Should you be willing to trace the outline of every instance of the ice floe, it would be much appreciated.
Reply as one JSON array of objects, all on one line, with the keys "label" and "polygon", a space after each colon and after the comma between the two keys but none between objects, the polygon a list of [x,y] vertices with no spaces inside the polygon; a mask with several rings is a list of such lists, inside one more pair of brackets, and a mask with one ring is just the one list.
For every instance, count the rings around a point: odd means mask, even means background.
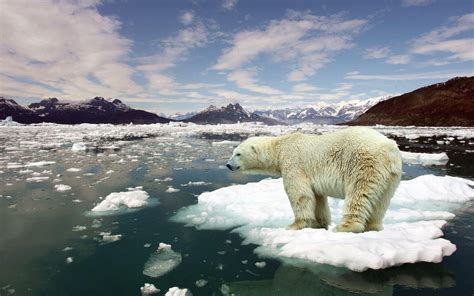
[{"label": "ice floe", "polygon": [[99,212],[118,211],[124,207],[129,208],[138,208],[146,206],[148,203],[149,195],[146,191],[140,190],[130,190],[132,191],[118,192],[113,192],[106,196],[104,200],[94,207],[91,211],[94,212]]},{"label": "ice floe", "polygon": [[179,185],[183,187],[192,186],[203,186],[210,185],[213,183],[202,181],[189,181],[189,182],[185,184],[184,184]]},{"label": "ice floe", "polygon": [[155,294],[161,291],[153,284],[147,283],[145,283],[143,287],[140,287],[140,292],[141,290],[142,295],[148,295]]},{"label": "ice floe", "polygon": [[474,199],[474,182],[461,178],[424,175],[408,181],[402,181],[393,198],[385,219],[383,231],[358,234],[333,232],[334,224],[340,220],[343,200],[330,198],[329,203],[333,222],[329,230],[321,229],[285,230],[285,226],[293,221],[293,214],[287,197],[284,191],[281,179],[268,179],[255,183],[225,187],[211,192],[202,193],[198,198],[198,203],[181,210],[171,219],[201,229],[217,229],[222,230],[231,229],[243,236],[245,244],[257,244],[256,253],[265,257],[290,258],[307,260],[313,262],[345,267],[355,271],[362,271],[368,269],[380,269],[403,264],[422,261],[427,262],[440,262],[444,256],[449,256],[456,250],[456,246],[442,237],[443,233],[441,229],[447,220],[455,217],[450,211],[462,206],[464,202]]},{"label": "ice floe", "polygon": [[72,189],[72,187],[67,185],[62,184],[58,184],[54,186],[55,190],[59,192],[63,192],[68,191]]},{"label": "ice floe", "polygon": [[156,278],[161,276],[169,272],[178,266],[182,262],[182,257],[180,253],[176,252],[172,248],[170,244],[160,243],[157,251],[152,254],[147,261],[144,266],[143,273],[148,276]]},{"label": "ice floe", "polygon": [[86,151],[87,147],[85,144],[85,143],[80,142],[78,143],[74,143],[72,146],[71,150],[74,152]]},{"label": "ice floe", "polygon": [[185,288],[181,289],[177,287],[172,287],[166,292],[165,296],[192,296],[192,295],[191,291]]},{"label": "ice floe", "polygon": [[165,192],[169,193],[173,193],[181,191],[179,190],[181,189],[174,188],[171,186],[169,186]]},{"label": "ice floe", "polygon": [[411,164],[430,165],[445,165],[448,163],[449,159],[448,155],[444,152],[440,153],[420,153],[401,151],[401,154],[403,162]]},{"label": "ice floe", "polygon": [[100,242],[103,244],[106,244],[118,241],[122,238],[122,236],[121,234],[111,235],[111,232],[102,232],[98,234],[101,236],[101,237],[99,241]]},{"label": "ice floe", "polygon": [[196,286],[199,287],[203,287],[208,284],[208,281],[203,279],[199,279],[201,280],[197,280],[195,283]]}]

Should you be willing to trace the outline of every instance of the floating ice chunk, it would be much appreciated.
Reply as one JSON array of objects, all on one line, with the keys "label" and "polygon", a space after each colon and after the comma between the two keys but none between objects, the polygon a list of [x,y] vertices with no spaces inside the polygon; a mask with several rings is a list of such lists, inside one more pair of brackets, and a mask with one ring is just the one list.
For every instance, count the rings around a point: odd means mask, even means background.
[{"label": "floating ice chunk", "polygon": [[63,192],[68,191],[72,189],[72,187],[67,185],[62,184],[58,184],[54,186],[55,190],[59,192]]},{"label": "floating ice chunk", "polygon": [[431,153],[417,153],[411,152],[401,151],[401,154],[403,162],[411,164],[432,165],[445,165],[449,160],[449,158],[445,152],[439,153],[429,154]]},{"label": "floating ice chunk", "polygon": [[167,177],[163,179],[156,178],[158,179],[154,179],[155,182],[168,182],[174,180],[170,177]]},{"label": "floating ice chunk", "polygon": [[156,287],[154,284],[145,283],[143,287],[140,287],[140,292],[141,290],[142,295],[148,295],[157,293],[161,290],[157,288]]},{"label": "floating ice chunk", "polygon": [[71,247],[66,247],[62,249],[63,252],[67,252],[73,250],[73,248]]},{"label": "floating ice chunk", "polygon": [[203,286],[207,285],[208,281],[203,279],[199,279],[201,280],[197,280],[195,283],[197,287],[205,287]]},{"label": "floating ice chunk", "polygon": [[39,167],[51,165],[57,163],[54,161],[41,161],[37,162],[31,162],[24,165],[24,167]]},{"label": "floating ice chunk", "polygon": [[74,261],[73,257],[67,257],[66,259],[66,263],[69,264],[73,262]]},{"label": "floating ice chunk", "polygon": [[262,261],[260,262],[256,262],[255,265],[257,268],[264,268],[266,266],[266,262]]},{"label": "floating ice chunk", "polygon": [[137,208],[142,207],[148,204],[149,194],[142,190],[135,190],[133,191],[119,192],[115,192],[111,193],[100,203],[91,210],[92,212],[96,212],[115,211],[119,210],[124,206],[130,208]]},{"label": "floating ice chunk", "polygon": [[181,263],[182,259],[181,254],[172,250],[171,245],[160,243],[158,248],[156,252],[151,255],[147,261],[144,266],[143,273],[148,276],[156,278],[161,276],[169,272],[175,268]]},{"label": "floating ice chunk", "polygon": [[26,179],[27,182],[32,182],[39,183],[49,179],[49,177],[47,176],[37,176],[35,177],[31,177]]},{"label": "floating ice chunk", "polygon": [[82,170],[81,168],[73,168],[75,167],[66,169],[67,172],[78,172]]},{"label": "floating ice chunk", "polygon": [[224,141],[212,142],[212,146],[236,146],[241,143],[237,141],[233,141],[225,140]]},{"label": "floating ice chunk", "polygon": [[17,173],[22,174],[29,174],[35,172],[32,170],[28,169],[26,170],[21,170]]},{"label": "floating ice chunk", "polygon": [[0,120],[0,126],[19,126],[24,125],[13,120],[12,116],[7,116],[4,120]]},{"label": "floating ice chunk", "polygon": [[86,151],[87,149],[87,145],[86,147],[85,143],[80,142],[78,143],[74,143],[72,146],[71,150],[74,152]]},{"label": "floating ice chunk", "polygon": [[165,296],[192,296],[192,294],[190,290],[186,289],[185,288],[181,289],[177,287],[172,287],[166,292]]},{"label": "floating ice chunk", "polygon": [[118,241],[122,238],[122,236],[121,234],[111,235],[111,232],[102,232],[98,234],[102,236],[100,242],[104,244],[110,243]]},{"label": "floating ice chunk", "polygon": [[[180,211],[171,219],[201,229],[232,229],[245,238],[244,243],[261,245],[255,250],[259,255],[280,258],[291,258],[338,266],[343,266],[356,271],[385,268],[401,264],[421,261],[428,262],[440,262],[444,256],[450,256],[457,248],[447,240],[440,238],[443,234],[441,230],[447,219],[455,217],[449,211],[461,206],[463,202],[474,199],[473,181],[460,178],[426,175],[407,181],[402,181],[393,198],[387,213],[383,231],[357,234],[333,232],[334,224],[328,230],[322,229],[286,230],[285,227],[293,221],[293,214],[287,197],[281,179],[268,179],[255,183],[225,187],[211,192],[202,193],[198,198],[198,203]],[[340,221],[344,200],[329,198],[329,205],[334,223]]]},{"label": "floating ice chunk", "polygon": [[88,227],[84,226],[76,225],[78,226],[75,226],[72,228],[72,232],[73,231],[77,232],[86,230],[87,228]]},{"label": "floating ice chunk", "polygon": [[213,183],[201,181],[194,181],[196,182],[189,181],[189,182],[185,184],[183,184],[179,185],[183,187],[190,186],[203,186],[210,185]]},{"label": "floating ice chunk", "polygon": [[171,186],[169,186],[167,190],[165,192],[169,193],[173,193],[178,192],[181,190],[179,189],[174,188]]}]

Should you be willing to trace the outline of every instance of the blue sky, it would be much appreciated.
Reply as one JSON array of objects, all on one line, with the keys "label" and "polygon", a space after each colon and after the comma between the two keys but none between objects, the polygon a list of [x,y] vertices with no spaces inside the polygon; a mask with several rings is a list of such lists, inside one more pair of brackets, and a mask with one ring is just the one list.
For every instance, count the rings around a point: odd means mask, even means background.
[{"label": "blue sky", "polygon": [[0,94],[25,104],[42,98],[55,97],[67,100],[83,100],[98,96],[118,98],[135,107],[169,114],[203,109],[210,104],[220,105],[238,101],[249,110],[313,105],[322,102],[331,103],[398,94],[457,76],[472,76],[474,72],[474,5],[472,1],[424,0],[363,1],[199,0],[184,1],[136,0],[84,0],[80,1],[24,0],[1,0],[0,5]]}]

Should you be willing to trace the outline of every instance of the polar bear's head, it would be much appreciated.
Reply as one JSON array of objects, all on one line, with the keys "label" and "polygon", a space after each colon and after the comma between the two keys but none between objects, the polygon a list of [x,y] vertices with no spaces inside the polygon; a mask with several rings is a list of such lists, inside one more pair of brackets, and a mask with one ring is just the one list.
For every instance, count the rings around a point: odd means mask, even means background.
[{"label": "polar bear's head", "polygon": [[269,154],[269,147],[272,137],[251,137],[240,144],[234,149],[232,157],[228,161],[226,166],[231,170],[234,171],[240,170],[245,173],[268,173],[267,170],[272,163],[271,158]]}]

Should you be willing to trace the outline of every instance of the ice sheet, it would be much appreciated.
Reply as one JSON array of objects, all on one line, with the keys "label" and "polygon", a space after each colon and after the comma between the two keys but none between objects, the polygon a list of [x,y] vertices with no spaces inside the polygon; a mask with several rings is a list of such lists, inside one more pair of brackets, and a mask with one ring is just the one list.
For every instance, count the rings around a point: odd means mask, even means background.
[{"label": "ice sheet", "polygon": [[403,162],[411,164],[432,165],[445,165],[448,163],[449,159],[448,155],[444,152],[440,153],[420,153],[401,151],[401,154]]},{"label": "ice sheet", "polygon": [[308,260],[313,262],[346,267],[355,271],[385,268],[406,263],[422,262],[440,262],[444,256],[450,256],[456,249],[456,245],[440,237],[444,235],[441,229],[448,219],[454,218],[454,214],[449,212],[460,206],[465,202],[474,198],[474,182],[461,178],[424,175],[408,181],[402,181],[392,201],[384,221],[384,231],[368,232],[360,234],[332,232],[335,225],[340,219],[343,200],[330,198],[329,204],[333,223],[328,230],[321,229],[285,230],[286,225],[292,222],[293,214],[287,197],[284,191],[281,179],[268,179],[255,183],[225,187],[214,191],[201,194],[198,198],[198,203],[180,211],[171,219],[201,229],[232,229],[244,237],[244,244],[254,243],[260,246],[255,251],[260,255],[280,258],[282,257]]}]

